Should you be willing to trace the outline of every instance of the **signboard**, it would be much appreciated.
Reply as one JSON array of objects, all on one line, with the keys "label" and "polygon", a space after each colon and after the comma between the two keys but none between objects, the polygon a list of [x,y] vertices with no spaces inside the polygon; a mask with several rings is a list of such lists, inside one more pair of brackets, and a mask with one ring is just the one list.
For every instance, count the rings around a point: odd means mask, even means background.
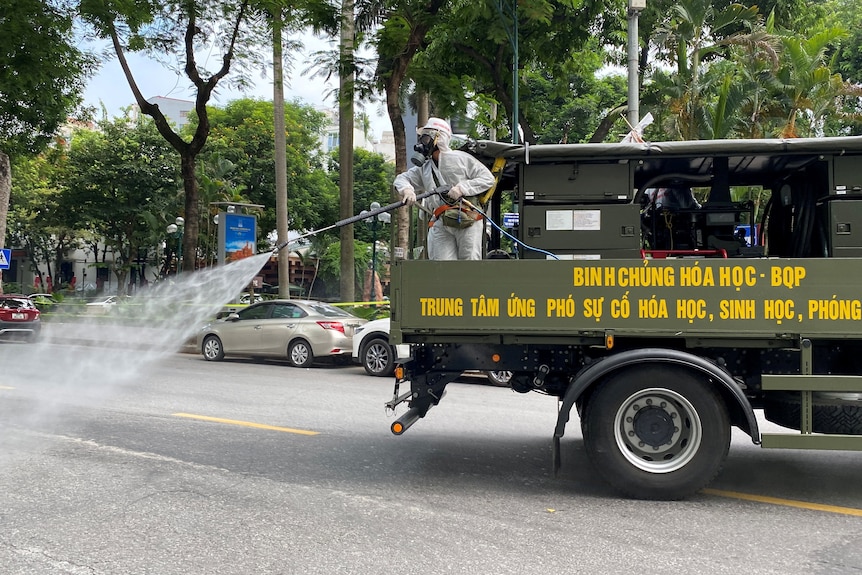
[{"label": "signboard", "polygon": [[220,212],[218,222],[219,262],[228,263],[254,255],[256,251],[257,221],[255,216],[249,215]]},{"label": "signboard", "polygon": [[516,227],[519,223],[519,213],[503,213],[503,227],[512,228]]},{"label": "signboard", "polygon": [[0,249],[0,270],[5,269],[10,269],[11,263],[11,249]]},{"label": "signboard", "polygon": [[[455,266],[463,262],[401,262],[393,268],[392,284],[397,315],[390,328],[427,337],[437,331],[447,337],[464,334],[494,334],[518,336],[579,337],[586,333],[607,333],[678,337],[776,338],[776,334],[803,334],[807,336],[859,338],[862,319],[862,297],[857,286],[862,285],[862,266],[850,266],[841,258],[782,259],[716,258],[684,258],[674,259],[571,261],[520,260],[516,263],[502,260],[473,261],[469,266]],[[446,290],[441,290],[441,278],[445,278]]]}]

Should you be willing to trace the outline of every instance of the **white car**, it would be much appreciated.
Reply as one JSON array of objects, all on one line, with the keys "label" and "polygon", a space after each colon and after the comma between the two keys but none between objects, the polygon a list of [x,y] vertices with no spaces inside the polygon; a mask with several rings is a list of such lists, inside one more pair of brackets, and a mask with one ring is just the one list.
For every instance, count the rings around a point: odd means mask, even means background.
[{"label": "white car", "polygon": [[[406,359],[410,357],[410,346],[406,344],[392,345],[389,340],[390,326],[390,318],[385,318],[371,321],[360,327],[354,332],[352,358],[357,362],[361,364],[369,375],[376,376],[392,376],[397,359]],[[489,371],[484,374],[492,384],[500,386],[508,386],[512,373],[507,371]]]},{"label": "white car", "polygon": [[403,344],[393,346],[389,341],[390,318],[373,320],[358,328],[354,331],[352,358],[361,364],[368,374],[374,376],[392,376],[397,359],[410,357],[410,346]]}]

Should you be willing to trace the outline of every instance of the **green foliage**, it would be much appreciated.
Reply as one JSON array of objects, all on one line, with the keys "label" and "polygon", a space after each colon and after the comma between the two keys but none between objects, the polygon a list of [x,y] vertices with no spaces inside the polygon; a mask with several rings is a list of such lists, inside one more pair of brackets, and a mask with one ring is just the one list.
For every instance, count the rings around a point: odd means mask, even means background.
[{"label": "green foliage", "polygon": [[[59,267],[58,255],[79,246],[83,231],[74,229],[68,218],[67,211],[61,202],[61,186],[67,172],[66,166],[67,160],[65,152],[62,148],[50,148],[40,156],[20,158],[13,163],[15,178],[12,184],[12,195],[8,216],[7,237],[10,245],[27,247],[31,269],[40,276],[44,274],[56,276],[55,272]],[[47,269],[38,267],[47,263]]]},{"label": "green foliage", "polygon": [[72,29],[72,16],[60,1],[32,0],[4,0],[0,21],[0,149],[11,157],[40,151],[51,141],[57,129],[80,102],[84,82],[92,67],[92,60],[78,49],[74,43]]},{"label": "green foliage", "polygon": [[589,141],[604,113],[626,101],[627,90],[626,79],[620,75],[597,76],[600,61],[586,53],[584,60],[590,60],[596,64],[572,72],[565,84],[558,78],[549,78],[547,74],[536,70],[525,70],[523,75],[525,84],[521,92],[525,103],[523,109],[537,128],[536,143],[573,143]]},{"label": "green foliage", "polygon": [[100,132],[80,131],[73,140],[69,155],[69,170],[65,178],[60,205],[66,212],[69,224],[78,229],[84,229],[97,238],[113,253],[113,262],[108,264],[117,277],[120,290],[125,287],[125,278],[141,249],[146,250],[159,244],[164,238],[165,226],[173,220],[181,204],[180,182],[175,153],[162,138],[151,121],[145,119],[131,125],[126,118],[100,123]]},{"label": "green foliage", "polygon": [[[339,279],[341,275],[340,266],[340,242],[334,241],[326,245],[325,251],[319,254],[320,259],[319,278],[325,286],[322,297],[329,299],[338,298],[340,293]],[[371,259],[371,252],[370,245],[364,242],[355,241],[354,246],[354,267],[357,280],[355,288],[357,293],[361,293],[362,283],[365,270],[369,268]]]},{"label": "green foliage", "polygon": [[[382,207],[395,201],[391,195],[391,188],[395,175],[394,165],[386,161],[381,154],[362,149],[355,149],[353,171],[354,184],[353,197],[354,202],[353,213],[358,214],[364,210],[369,210],[372,202],[378,202]],[[372,232],[371,219],[354,223],[354,236],[356,240],[370,243],[372,239]],[[340,169],[337,150],[330,153],[330,176],[336,186],[338,184]],[[378,222],[377,227],[377,241],[389,240],[389,228]]]},{"label": "green foliage", "polygon": [[[207,214],[210,202],[225,201],[224,194],[230,190],[240,192],[245,202],[264,205],[264,209],[259,221],[259,227],[265,234],[275,229],[276,209],[273,138],[274,134],[273,106],[271,102],[249,99],[240,99],[229,103],[223,108],[209,108],[211,132],[208,144],[200,156],[205,166],[218,162],[229,161],[234,167],[221,188],[201,188],[202,213]],[[319,137],[326,117],[309,106],[294,102],[285,104],[285,123],[287,135],[287,198],[289,226],[293,230],[307,230],[314,229],[337,219],[337,190],[323,168],[323,159],[319,151]]]}]

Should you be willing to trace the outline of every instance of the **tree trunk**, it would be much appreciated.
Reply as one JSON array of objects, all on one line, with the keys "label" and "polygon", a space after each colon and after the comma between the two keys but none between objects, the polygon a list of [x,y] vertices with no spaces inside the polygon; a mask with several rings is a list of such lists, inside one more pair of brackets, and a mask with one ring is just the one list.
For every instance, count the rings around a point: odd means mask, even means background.
[{"label": "tree trunk", "polygon": [[197,241],[199,230],[199,196],[198,183],[196,177],[196,156],[186,151],[181,154],[181,172],[184,185],[185,199],[183,236],[182,238],[183,252],[182,271],[193,272],[196,267]]},{"label": "tree trunk", "polygon": [[[403,116],[403,112],[398,95],[401,80],[386,83],[386,98],[388,114],[392,125],[395,149],[395,173],[402,173],[407,169],[406,138]],[[406,251],[408,247],[409,229],[409,207],[401,207],[396,210],[395,224],[393,228],[395,232],[395,240],[393,245],[401,248]],[[393,186],[391,190],[393,203],[402,199]]]},{"label": "tree trunk", "polygon": [[[341,19],[339,113],[339,158],[340,218],[347,219],[354,215],[353,198],[353,132],[354,110],[353,104],[355,71],[354,66],[354,0],[342,0]],[[353,224],[341,226],[340,233],[340,297],[342,301],[354,301],[355,282],[354,231]]]},{"label": "tree trunk", "polygon": [[[0,151],[0,248],[4,248],[7,226],[8,212],[11,194],[11,172],[10,159],[4,152]],[[2,275],[0,275],[0,294],[4,293],[3,288]]]},{"label": "tree trunk", "polygon": [[277,230],[277,237],[278,245],[286,245],[277,255],[278,267],[279,297],[290,299],[290,274],[289,255],[290,251],[287,245],[289,230],[287,198],[286,137],[284,103],[283,56],[282,31],[283,27],[283,15],[281,9],[277,8],[274,13],[273,22],[273,86],[274,122],[274,148]]}]

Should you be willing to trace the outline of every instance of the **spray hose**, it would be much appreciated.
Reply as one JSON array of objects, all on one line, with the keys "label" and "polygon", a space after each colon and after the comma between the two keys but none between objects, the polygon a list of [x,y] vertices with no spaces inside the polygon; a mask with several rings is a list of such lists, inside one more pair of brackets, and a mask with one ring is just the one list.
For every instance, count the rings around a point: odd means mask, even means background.
[{"label": "spray hose", "polygon": [[[300,241],[308,237],[336,228],[351,224],[401,207],[405,205],[404,201],[399,201],[341,220],[323,228],[311,231],[278,244],[272,253],[276,254],[289,245]],[[452,186],[444,185],[438,187],[431,191],[420,194],[416,196],[416,200],[418,201],[431,196],[438,195],[442,196],[450,190]],[[416,204],[418,207],[422,204]]]},{"label": "spray hose", "polygon": [[[402,200],[344,219],[322,228],[308,232],[297,237],[278,244],[272,253],[277,255],[281,250],[294,243],[323,232],[369,218],[401,207],[405,205]],[[527,249],[541,253],[555,260],[560,258],[553,253],[525,244],[504,230],[490,219],[484,211],[462,197],[459,201],[480,213],[496,228],[515,243],[520,245]],[[447,204],[452,202],[446,195],[452,186],[444,185],[438,187],[431,191],[416,195],[416,201],[439,194]],[[421,204],[417,203],[413,205],[429,211]]]}]

